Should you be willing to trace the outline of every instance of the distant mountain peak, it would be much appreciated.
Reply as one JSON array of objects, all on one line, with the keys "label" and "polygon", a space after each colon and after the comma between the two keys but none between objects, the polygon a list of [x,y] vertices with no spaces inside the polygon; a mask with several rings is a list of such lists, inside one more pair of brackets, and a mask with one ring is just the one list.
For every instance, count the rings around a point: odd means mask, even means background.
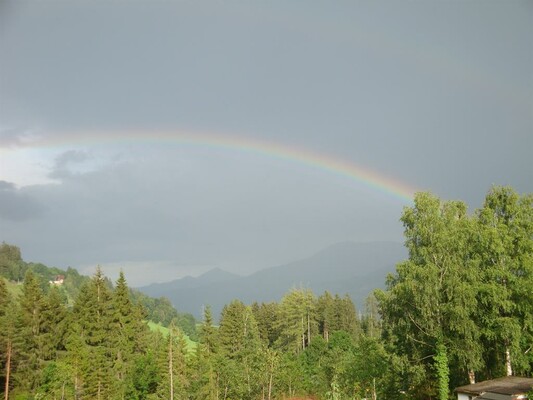
[{"label": "distant mountain peak", "polygon": [[203,305],[208,304],[212,306],[213,313],[217,315],[225,304],[236,298],[246,303],[277,301],[292,287],[304,285],[319,294],[325,290],[340,294],[349,294],[358,306],[364,305],[364,300],[373,289],[384,286],[387,274],[394,271],[395,265],[406,258],[407,252],[403,244],[391,242],[378,242],[360,243],[347,241],[331,245],[309,257],[298,261],[261,270],[246,276],[240,276],[216,267],[195,278],[185,278],[162,284],[152,285],[139,289],[154,297],[167,296],[177,309],[199,316]]},{"label": "distant mountain peak", "polygon": [[222,280],[239,278],[241,276],[224,270],[219,267],[215,267],[200,275],[197,279],[202,280],[209,280],[218,281],[222,279]]}]

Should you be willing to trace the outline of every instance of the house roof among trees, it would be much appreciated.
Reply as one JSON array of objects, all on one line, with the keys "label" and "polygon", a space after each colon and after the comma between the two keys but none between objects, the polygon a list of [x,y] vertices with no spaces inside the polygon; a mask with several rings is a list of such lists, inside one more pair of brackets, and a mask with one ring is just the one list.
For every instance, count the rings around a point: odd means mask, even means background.
[{"label": "house roof among trees", "polygon": [[456,388],[456,392],[478,395],[488,392],[507,395],[525,394],[533,389],[533,378],[510,376],[506,377],[489,380],[463,386]]}]

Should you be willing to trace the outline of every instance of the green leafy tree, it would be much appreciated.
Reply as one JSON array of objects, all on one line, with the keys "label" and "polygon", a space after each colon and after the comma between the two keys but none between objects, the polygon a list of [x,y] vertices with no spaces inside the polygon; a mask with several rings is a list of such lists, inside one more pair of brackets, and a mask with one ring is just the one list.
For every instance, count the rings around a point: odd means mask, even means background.
[{"label": "green leafy tree", "polygon": [[305,395],[307,391],[305,386],[304,375],[305,374],[303,364],[300,362],[299,355],[291,351],[280,352],[278,373],[277,374],[277,378],[274,383],[274,391],[283,398],[286,397],[290,398],[299,395]]},{"label": "green leafy tree", "polygon": [[277,379],[279,372],[280,354],[276,351],[272,349],[267,347],[263,347],[263,362],[259,371],[261,375],[259,379],[261,384],[261,389],[262,399],[271,400],[274,395],[274,384]]},{"label": "green leafy tree", "polygon": [[[329,389],[330,385],[331,376],[328,374],[329,370],[328,344],[322,336],[318,335],[313,338],[306,350],[299,354],[299,361],[302,367],[303,375],[302,383],[304,384],[306,392],[311,394],[320,395],[325,393]],[[333,365],[338,365],[339,360],[337,359]],[[335,334],[332,334],[332,339]]]},{"label": "green leafy tree", "polygon": [[53,361],[48,363],[47,363],[43,370],[41,382],[37,392],[36,398],[44,398],[59,399],[74,398],[75,394],[70,377],[71,377],[71,372],[70,367],[65,361]]},{"label": "green leafy tree", "polygon": [[[438,382],[435,378],[434,357],[437,353],[437,344],[443,345],[447,353],[463,371],[465,377],[468,370],[479,368],[481,361],[481,349],[479,343],[479,331],[473,318],[476,307],[477,270],[471,254],[469,239],[472,231],[472,222],[466,213],[466,206],[460,202],[449,202],[443,203],[437,198],[427,193],[416,194],[414,207],[405,209],[402,218],[405,229],[406,245],[409,251],[409,259],[399,264],[395,275],[388,278],[388,291],[376,291],[387,330],[386,335],[394,346],[394,351],[401,355],[405,355],[412,363],[424,365],[425,382]],[[437,390],[437,386],[425,384],[411,390],[419,392],[419,396],[432,396]]]},{"label": "green leafy tree", "polygon": [[478,324],[482,332],[482,339],[485,347],[493,350],[487,355],[488,375],[500,374],[502,370],[508,375],[512,374],[513,370],[524,373],[533,369],[533,360],[529,350],[533,341],[533,255],[533,195],[520,196],[509,187],[494,187],[487,195],[483,206],[477,213],[477,234],[475,244],[481,267],[481,282],[478,293],[480,308],[476,316]]},{"label": "green leafy tree", "polygon": [[[163,371],[158,366],[158,361],[156,356],[151,350],[145,353],[136,358],[133,367],[128,388],[126,398],[137,400],[145,400],[150,398],[154,398],[161,382],[163,374]],[[157,398],[161,398],[168,399],[168,391],[164,397],[156,397]]]},{"label": "green leafy tree", "polygon": [[20,249],[16,246],[12,245],[2,242],[0,245],[0,275],[10,280],[15,281],[20,281],[24,278],[27,267],[22,259]]},{"label": "green leafy tree", "polygon": [[434,357],[434,366],[437,377],[438,383],[438,400],[447,400],[449,393],[449,373],[447,353],[447,349],[443,344],[439,342],[436,347],[436,353]]}]

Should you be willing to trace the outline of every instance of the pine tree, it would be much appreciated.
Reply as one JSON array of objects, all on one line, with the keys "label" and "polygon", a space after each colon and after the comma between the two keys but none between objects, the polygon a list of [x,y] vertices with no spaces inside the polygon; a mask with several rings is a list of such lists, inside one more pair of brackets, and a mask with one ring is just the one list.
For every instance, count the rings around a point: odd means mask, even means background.
[{"label": "pine tree", "polygon": [[187,347],[184,335],[180,329],[176,327],[175,323],[171,322],[169,329],[169,333],[164,342],[164,346],[161,352],[163,361],[161,370],[162,374],[162,378],[157,391],[158,398],[173,400],[186,398],[189,385],[187,363]]},{"label": "pine tree", "polygon": [[279,306],[276,302],[264,303],[259,304],[256,302],[251,307],[254,317],[257,323],[260,337],[264,344],[269,347],[273,346],[280,334],[279,330],[280,326],[279,319]]},{"label": "pine tree", "polygon": [[225,377],[222,389],[229,397],[247,399],[257,395],[260,390],[259,378],[262,359],[262,348],[257,325],[251,307],[247,307],[241,301],[235,300],[224,307],[221,316],[219,331],[220,352],[225,359],[225,363],[220,363],[221,372],[226,372],[221,375]]},{"label": "pine tree", "polygon": [[337,294],[334,298],[333,306],[336,324],[335,325],[335,331],[344,331],[350,334],[354,338],[360,335],[360,325],[358,320],[355,306],[353,302],[350,297],[347,295],[341,298]]},{"label": "pine tree", "polygon": [[19,388],[23,391],[34,393],[38,386],[40,379],[42,369],[46,359],[45,332],[45,317],[47,310],[47,303],[39,282],[35,275],[29,270],[25,276],[19,303],[20,303],[17,325],[18,337],[16,338],[18,350],[18,356],[13,376]]},{"label": "pine tree", "polygon": [[8,399],[10,389],[12,385],[12,371],[15,360],[15,356],[16,348],[14,347],[16,318],[18,311],[14,302],[7,289],[4,279],[0,277],[0,368],[0,387],[5,399]]},{"label": "pine tree", "polygon": [[215,369],[215,361],[218,351],[218,337],[216,329],[213,325],[213,321],[210,307],[206,306],[204,310],[204,319],[199,331],[200,341],[196,349],[194,364],[194,369],[192,389],[193,398],[199,400],[213,400],[218,399],[218,388],[217,375]]},{"label": "pine tree", "polygon": [[67,328],[67,310],[65,302],[65,298],[61,295],[59,288],[54,286],[49,291],[45,298],[46,305],[43,317],[43,338],[45,359],[57,361],[60,352],[65,351],[65,339]]},{"label": "pine tree", "polygon": [[317,311],[318,315],[319,331],[322,335],[325,341],[328,342],[329,340],[329,336],[331,332],[334,315],[334,303],[333,298],[329,292],[325,291],[323,295],[319,296],[317,303]]},{"label": "pine tree", "polygon": [[80,339],[75,345],[80,347],[77,352],[80,357],[81,377],[80,398],[98,400],[108,398],[111,394],[113,389],[111,384],[113,375],[111,370],[113,365],[112,336],[112,310],[111,293],[107,282],[99,267],[90,282],[82,288],[74,305],[73,315],[77,323],[73,327],[79,330]]},{"label": "pine tree", "polygon": [[379,314],[379,308],[378,302],[374,294],[372,292],[367,298],[365,302],[365,314],[362,319],[362,330],[367,337],[374,338],[379,338],[381,335],[381,322]]},{"label": "pine tree", "polygon": [[144,353],[146,349],[144,338],[146,334],[146,325],[139,316],[140,308],[133,304],[130,297],[130,292],[123,271],[120,272],[112,297],[111,327],[112,331],[110,337],[110,346],[112,350],[114,381],[113,395],[118,398],[125,398],[129,376],[132,372],[136,357]]},{"label": "pine tree", "polygon": [[67,351],[65,359],[69,367],[70,384],[71,385],[75,400],[88,398],[90,397],[84,396],[84,384],[87,370],[91,369],[89,353],[90,349],[86,341],[86,332],[82,327],[78,320],[79,314],[74,314],[70,316],[68,323],[69,328],[66,335],[65,346]]},{"label": "pine tree", "polygon": [[305,289],[293,289],[282,298],[279,308],[279,323],[280,335],[276,343],[278,347],[284,350],[289,350],[298,353],[305,349],[310,342],[314,334],[318,332],[316,317],[315,297],[311,290]]}]

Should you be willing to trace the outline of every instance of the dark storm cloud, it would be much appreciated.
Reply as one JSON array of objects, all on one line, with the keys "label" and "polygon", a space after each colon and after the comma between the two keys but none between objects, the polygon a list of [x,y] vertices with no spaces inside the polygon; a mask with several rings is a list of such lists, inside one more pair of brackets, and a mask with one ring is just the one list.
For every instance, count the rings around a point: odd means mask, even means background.
[{"label": "dark storm cloud", "polygon": [[[12,121],[33,119],[37,125],[68,131],[91,130],[176,128],[234,132],[323,151],[393,175],[415,186],[435,191],[440,195],[478,200],[492,183],[511,184],[525,191],[533,180],[528,153],[533,144],[531,126],[533,58],[529,39],[533,34],[531,8],[521,1],[511,6],[495,3],[411,3],[348,3],[332,9],[311,3],[302,8],[284,2],[267,4],[164,2],[23,2],[10,13],[10,21],[0,41],[0,50],[5,56],[0,77],[2,117]],[[494,29],[503,20],[513,29]]]},{"label": "dark storm cloud", "polygon": [[[28,187],[27,192],[47,206],[47,214],[32,224],[32,229],[40,235],[27,235],[27,227],[11,225],[7,240],[19,244],[32,259],[38,255],[41,260],[56,265],[81,265],[127,261],[143,262],[172,260],[178,275],[182,264],[189,274],[191,266],[224,266],[236,270],[247,271],[306,256],[310,249],[317,249],[348,237],[357,238],[357,223],[367,223],[367,205],[384,201],[379,196],[351,187],[349,182],[303,168],[286,172],[286,164],[266,159],[261,162],[251,162],[249,157],[202,150],[191,152],[168,150],[152,153],[143,148],[144,158],[108,164],[94,171],[75,174],[57,184]],[[396,215],[401,209],[399,204],[395,210],[386,211],[375,217],[383,222],[366,227],[365,238],[395,237],[384,231],[394,230]],[[61,252],[47,254],[47,249],[59,246],[57,238],[61,238]],[[347,214],[343,212],[359,198],[359,206]],[[71,159],[66,154],[57,160]]]},{"label": "dark storm cloud", "polygon": [[[519,192],[533,192],[531,153],[533,146],[533,49],[533,9],[530,2],[341,2],[336,4],[276,2],[92,2],[10,2],[0,27],[0,127],[29,127],[37,129],[45,149],[33,147],[16,166],[44,163],[49,177],[57,182],[16,189],[3,185],[3,240],[14,242],[34,259],[63,265],[129,261],[181,266],[214,265],[248,271],[305,256],[339,240],[402,240],[399,219],[403,204],[352,180],[260,154],[192,146],[131,144],[127,139],[110,145],[91,142],[90,131],[147,131],[146,140],[159,129],[222,132],[318,152],[329,159],[343,159],[448,199],[463,199],[473,208],[478,207],[491,184],[513,185]],[[22,130],[0,131],[0,147],[16,149],[30,138]],[[7,154],[11,160],[18,154],[11,150]],[[59,142],[61,149],[45,145]]]},{"label": "dark storm cloud", "polygon": [[15,185],[12,183],[4,181],[0,181],[0,219],[7,221],[25,221],[36,218],[42,215],[43,208],[40,203],[24,192],[24,190],[17,189]]}]

